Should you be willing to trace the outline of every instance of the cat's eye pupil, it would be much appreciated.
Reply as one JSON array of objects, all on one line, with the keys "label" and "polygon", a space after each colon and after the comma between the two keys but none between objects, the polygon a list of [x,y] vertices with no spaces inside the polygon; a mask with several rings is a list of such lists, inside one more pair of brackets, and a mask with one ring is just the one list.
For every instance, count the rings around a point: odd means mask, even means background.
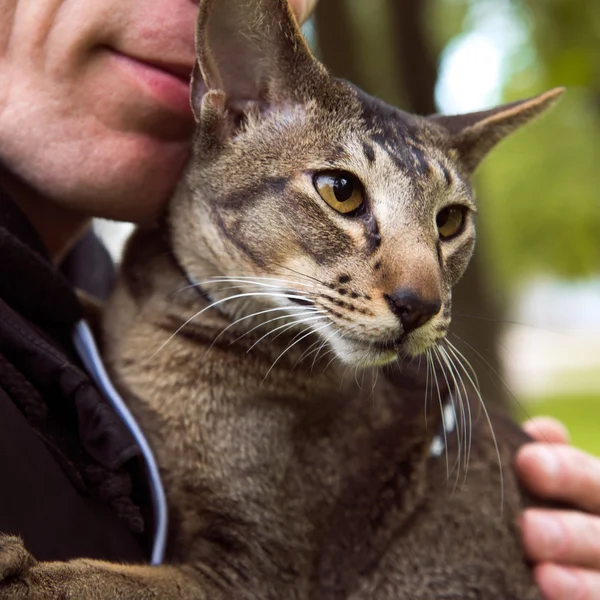
[{"label": "cat's eye pupil", "polygon": [[348,216],[354,216],[359,214],[359,210],[364,204],[364,198],[363,189],[360,181],[353,174],[343,171],[335,170],[337,171],[327,171],[317,172],[313,178],[313,185],[323,200],[332,208],[339,213]]},{"label": "cat's eye pupil", "polygon": [[441,211],[437,215],[436,219],[436,223],[439,229],[440,228],[444,227],[448,221],[449,217],[449,209],[445,209]]},{"label": "cat's eye pupil", "polygon": [[460,234],[464,227],[466,211],[464,207],[460,206],[451,206],[443,209],[436,215],[436,223],[440,238],[443,240],[448,240]]},{"label": "cat's eye pupil", "polygon": [[354,182],[349,177],[343,176],[339,176],[334,180],[333,187],[335,198],[340,202],[344,202],[348,200],[352,195],[354,191]]}]

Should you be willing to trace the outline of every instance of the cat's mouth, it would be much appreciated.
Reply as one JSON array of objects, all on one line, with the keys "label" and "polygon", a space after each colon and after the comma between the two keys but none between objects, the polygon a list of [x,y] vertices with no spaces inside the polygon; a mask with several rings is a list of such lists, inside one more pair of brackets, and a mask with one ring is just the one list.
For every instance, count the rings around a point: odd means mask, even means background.
[{"label": "cat's mouth", "polygon": [[404,338],[399,338],[394,340],[385,341],[365,342],[380,351],[385,352],[394,351],[399,352],[404,342]]},{"label": "cat's mouth", "polygon": [[402,356],[417,356],[424,353],[439,340],[439,336],[432,338],[428,335],[417,335],[413,333],[393,339],[381,340],[372,340],[344,335],[330,339],[330,344],[338,356],[344,363],[365,367],[382,366],[398,360]]},{"label": "cat's mouth", "polygon": [[374,340],[367,340],[349,336],[345,336],[340,338],[331,340],[331,344],[337,354],[343,362],[364,367],[380,366],[391,363],[398,359],[405,341],[403,337],[397,339],[380,341]]},{"label": "cat's mouth", "polygon": [[[394,338],[390,337],[386,339],[372,339],[350,335],[344,331],[339,335],[330,335],[327,340],[336,354],[344,363],[364,367],[382,366],[398,360],[400,356],[417,356],[426,352],[435,342],[439,336],[433,338],[427,327],[421,327],[408,333],[403,333]],[[290,302],[305,307],[314,307],[315,303],[310,299],[299,295],[291,291],[285,290]]]}]

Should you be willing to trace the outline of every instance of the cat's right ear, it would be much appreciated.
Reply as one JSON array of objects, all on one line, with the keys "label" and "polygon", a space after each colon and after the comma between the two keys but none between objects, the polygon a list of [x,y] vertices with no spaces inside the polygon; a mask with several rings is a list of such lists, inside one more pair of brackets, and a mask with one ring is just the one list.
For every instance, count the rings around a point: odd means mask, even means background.
[{"label": "cat's right ear", "polygon": [[217,93],[220,99],[213,93],[209,102],[215,102],[236,119],[249,110],[261,113],[301,101],[306,96],[306,92],[325,71],[312,55],[305,41],[287,0],[201,0],[196,35],[197,61],[192,81],[191,96],[192,108],[197,121],[201,120],[203,99],[212,91]]},{"label": "cat's right ear", "polygon": [[450,143],[457,154],[461,163],[468,173],[473,173],[486,154],[503,139],[524,125],[537,117],[554,104],[563,93],[565,88],[556,88],[532,98],[504,105],[485,111],[453,116],[435,115],[429,118],[444,128],[450,137]]}]

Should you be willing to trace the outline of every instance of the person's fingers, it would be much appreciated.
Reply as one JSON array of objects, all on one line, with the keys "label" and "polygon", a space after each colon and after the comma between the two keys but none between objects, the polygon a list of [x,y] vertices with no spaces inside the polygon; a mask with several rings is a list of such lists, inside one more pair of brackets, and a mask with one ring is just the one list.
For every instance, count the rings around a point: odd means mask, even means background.
[{"label": "person's fingers", "polygon": [[540,442],[559,443],[569,443],[570,436],[566,427],[559,421],[550,417],[541,416],[530,419],[523,424],[523,428],[531,437]]},{"label": "person's fingers", "polygon": [[592,516],[585,513],[544,509],[527,509],[520,518],[520,525],[522,532],[524,547],[527,556],[531,561],[539,563],[550,562],[600,570],[600,517]]},{"label": "person's fingers", "polygon": [[308,18],[314,9],[317,3],[317,0],[289,0],[293,10],[299,22],[302,23]]},{"label": "person's fingers", "polygon": [[600,596],[600,573],[589,570],[563,567],[553,564],[542,564],[535,567],[535,580],[545,600],[597,600]]},{"label": "person's fingers", "polygon": [[567,502],[578,508],[594,513],[600,514],[600,459],[570,446],[536,442],[523,446],[517,454],[515,462],[515,469],[520,478],[522,483],[534,493],[542,497],[554,500]]}]

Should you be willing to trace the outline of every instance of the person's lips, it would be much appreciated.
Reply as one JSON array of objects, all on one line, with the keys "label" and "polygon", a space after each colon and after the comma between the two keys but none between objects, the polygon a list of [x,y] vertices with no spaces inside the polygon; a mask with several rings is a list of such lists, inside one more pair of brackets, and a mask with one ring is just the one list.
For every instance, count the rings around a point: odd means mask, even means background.
[{"label": "person's lips", "polygon": [[184,81],[188,86],[189,84],[193,67],[191,65],[181,62],[165,62],[159,59],[157,60],[146,60],[134,57],[130,57],[131,59],[148,66],[172,75]]},{"label": "person's lips", "polygon": [[144,58],[116,50],[108,47],[109,52],[121,68],[134,78],[137,84],[143,87],[145,91],[150,93],[154,99],[171,110],[187,115],[191,114],[189,102],[189,88],[192,66],[183,62]]}]

